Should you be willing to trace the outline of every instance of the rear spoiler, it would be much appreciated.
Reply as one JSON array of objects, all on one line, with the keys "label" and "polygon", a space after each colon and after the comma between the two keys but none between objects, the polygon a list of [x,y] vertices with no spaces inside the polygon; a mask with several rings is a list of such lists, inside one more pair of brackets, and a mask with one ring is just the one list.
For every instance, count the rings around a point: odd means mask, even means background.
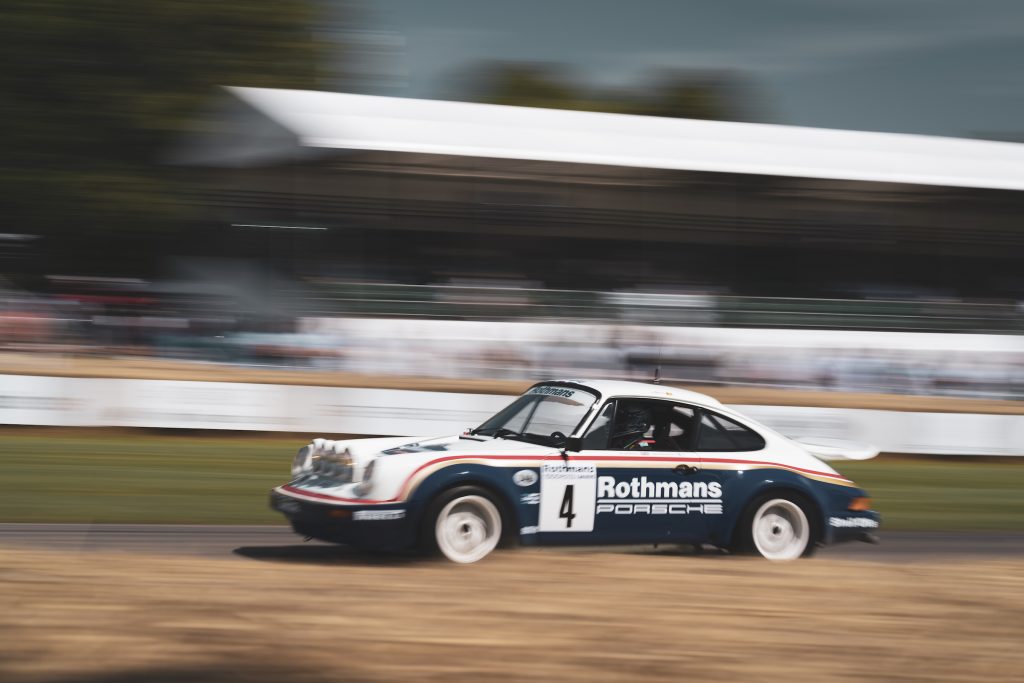
[{"label": "rear spoiler", "polygon": [[879,449],[869,445],[835,439],[817,438],[797,438],[793,440],[821,460],[866,460],[876,457],[879,453]]}]

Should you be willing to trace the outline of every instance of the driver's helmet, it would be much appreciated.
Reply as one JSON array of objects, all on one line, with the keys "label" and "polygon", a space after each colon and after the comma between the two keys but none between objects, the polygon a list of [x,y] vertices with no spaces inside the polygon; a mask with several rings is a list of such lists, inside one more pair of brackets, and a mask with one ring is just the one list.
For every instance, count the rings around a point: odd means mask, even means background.
[{"label": "driver's helmet", "polygon": [[615,417],[615,422],[611,439],[621,439],[625,437],[640,437],[646,433],[651,423],[650,411],[641,406],[620,406]]}]

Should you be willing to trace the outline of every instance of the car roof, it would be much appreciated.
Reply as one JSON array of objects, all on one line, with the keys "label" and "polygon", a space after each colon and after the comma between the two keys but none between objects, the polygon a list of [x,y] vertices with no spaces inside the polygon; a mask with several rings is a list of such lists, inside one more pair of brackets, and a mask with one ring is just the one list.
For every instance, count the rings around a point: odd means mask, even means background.
[{"label": "car roof", "polygon": [[[603,398],[618,397],[628,397],[666,399],[676,400],[698,405],[713,407],[723,406],[717,399],[701,393],[666,385],[618,380],[568,379],[559,379],[552,382],[569,383],[591,388],[599,392]],[[541,382],[545,384],[550,382]]]}]

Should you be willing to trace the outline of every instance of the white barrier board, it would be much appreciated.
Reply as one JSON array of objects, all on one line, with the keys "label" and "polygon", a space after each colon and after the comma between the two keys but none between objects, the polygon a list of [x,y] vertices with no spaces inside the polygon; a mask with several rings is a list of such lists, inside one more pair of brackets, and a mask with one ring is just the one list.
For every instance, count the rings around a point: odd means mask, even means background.
[{"label": "white barrier board", "polygon": [[[11,375],[0,375],[0,424],[71,426],[109,426],[233,430],[291,431],[321,434],[412,435],[453,434],[477,425],[509,403],[511,396],[376,389],[186,381],[75,378]],[[765,406],[735,406],[738,410],[788,436],[836,438],[870,444],[888,452],[961,455],[1024,456],[1024,416],[883,411],[855,409]]]}]

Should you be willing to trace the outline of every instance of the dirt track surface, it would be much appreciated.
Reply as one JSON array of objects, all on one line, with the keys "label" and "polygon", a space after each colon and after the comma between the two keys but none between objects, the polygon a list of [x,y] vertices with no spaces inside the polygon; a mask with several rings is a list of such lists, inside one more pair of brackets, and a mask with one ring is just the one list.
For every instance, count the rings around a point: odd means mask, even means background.
[{"label": "dirt track surface", "polygon": [[[83,552],[118,551],[213,558],[245,558],[270,560],[299,560],[315,563],[359,561],[360,554],[350,548],[316,542],[305,542],[285,525],[68,524],[0,523],[0,548],[5,546]],[[819,556],[826,559],[893,562],[899,563],[989,559],[1024,559],[1024,532],[918,532],[882,531],[882,544],[847,543],[820,549]],[[693,548],[669,545],[654,549],[650,545],[608,548],[590,547],[546,549],[550,553],[593,553],[643,555],[694,555]],[[709,547],[707,554],[716,554]]]},{"label": "dirt track surface", "polygon": [[340,554],[331,562],[302,558],[225,559],[103,551],[50,551],[0,546],[0,680],[7,682],[121,682],[306,681],[681,681],[1019,681],[1024,662],[1024,561],[1019,559],[905,564],[855,562],[828,558],[779,565],[748,558],[555,552],[523,549],[500,553],[474,566]]}]

